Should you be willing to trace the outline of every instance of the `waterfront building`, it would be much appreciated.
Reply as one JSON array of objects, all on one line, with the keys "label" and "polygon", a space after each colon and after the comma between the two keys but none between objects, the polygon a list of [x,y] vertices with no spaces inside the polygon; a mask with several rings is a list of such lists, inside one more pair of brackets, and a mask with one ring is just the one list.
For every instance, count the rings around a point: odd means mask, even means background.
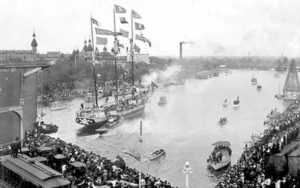
[{"label": "waterfront building", "polygon": [[33,124],[36,120],[37,112],[37,91],[38,77],[37,72],[50,66],[49,60],[47,60],[39,56],[37,50],[38,45],[35,36],[37,35],[33,34],[33,38],[31,44],[31,50],[4,50],[0,51],[0,130],[0,144],[11,142],[17,137],[23,138],[25,130],[33,131]]}]

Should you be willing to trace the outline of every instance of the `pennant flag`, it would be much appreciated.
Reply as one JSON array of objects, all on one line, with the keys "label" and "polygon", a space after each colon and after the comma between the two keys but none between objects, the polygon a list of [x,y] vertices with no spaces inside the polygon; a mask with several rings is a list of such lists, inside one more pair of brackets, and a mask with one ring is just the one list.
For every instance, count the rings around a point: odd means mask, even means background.
[{"label": "pennant flag", "polygon": [[135,29],[138,30],[144,30],[145,29],[144,25],[139,23],[135,22]]},{"label": "pennant flag", "polygon": [[138,152],[131,150],[133,151],[124,151],[124,153],[129,155],[137,160],[137,161],[141,161],[141,156]]},{"label": "pennant flag", "polygon": [[120,6],[116,5],[114,5],[115,11],[117,13],[126,13],[126,9]]},{"label": "pennant flag", "polygon": [[141,50],[135,43],[134,46],[134,50],[139,53],[140,53],[140,49]]},{"label": "pennant flag", "polygon": [[132,10],[131,14],[132,12],[132,17],[136,19],[141,19],[141,17],[138,13],[133,10]]},{"label": "pennant flag", "polygon": [[91,20],[92,24],[96,24],[94,25],[100,26],[99,22],[95,19],[91,18]]},{"label": "pennant flag", "polygon": [[126,37],[130,36],[129,35],[129,32],[125,30],[121,29],[120,28],[120,32],[119,32],[121,36]]},{"label": "pennant flag", "polygon": [[114,32],[109,30],[102,29],[98,28],[95,28],[95,30],[96,34],[103,35],[113,35],[114,37]]},{"label": "pennant flag", "polygon": [[120,20],[121,24],[127,24],[128,22],[126,19],[126,17],[120,17]]},{"label": "pennant flag", "polygon": [[107,40],[108,42],[107,38],[96,37],[96,44],[99,45],[107,45]]},{"label": "pennant flag", "polygon": [[147,42],[151,48],[151,44],[150,40],[149,40],[143,36],[139,35],[136,34],[136,39],[144,42]]}]

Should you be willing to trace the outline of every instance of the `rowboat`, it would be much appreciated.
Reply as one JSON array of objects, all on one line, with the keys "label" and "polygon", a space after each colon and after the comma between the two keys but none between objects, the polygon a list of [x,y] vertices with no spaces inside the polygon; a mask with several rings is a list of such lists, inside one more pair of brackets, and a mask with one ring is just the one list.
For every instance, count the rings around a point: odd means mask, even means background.
[{"label": "rowboat", "polygon": [[163,149],[157,148],[159,149],[157,149],[150,153],[148,157],[150,161],[153,160],[155,160],[167,154],[166,153]]},{"label": "rowboat", "polygon": [[226,167],[231,163],[231,154],[232,152],[229,146],[230,146],[230,143],[227,141],[219,141],[211,145],[215,146],[214,149],[209,157],[209,158],[207,161],[209,166],[213,168],[216,171]]}]

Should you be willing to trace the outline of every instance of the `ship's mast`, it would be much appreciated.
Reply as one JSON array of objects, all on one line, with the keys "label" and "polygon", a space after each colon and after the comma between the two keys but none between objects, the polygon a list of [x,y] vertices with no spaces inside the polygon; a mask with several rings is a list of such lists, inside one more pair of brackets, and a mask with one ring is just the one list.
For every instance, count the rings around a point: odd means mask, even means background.
[{"label": "ship's mast", "polygon": [[98,107],[98,93],[97,84],[97,80],[95,66],[95,61],[94,46],[94,41],[93,32],[93,28],[92,17],[90,17],[91,28],[92,44],[93,51],[92,52],[92,59],[93,69],[94,83],[95,97],[96,107]]},{"label": "ship's mast", "polygon": [[116,27],[115,12],[115,7],[113,10],[114,26],[114,55],[115,71],[116,87],[116,99],[118,102],[118,81],[117,66],[117,62],[115,61],[117,61],[116,57],[118,52],[117,39]]},{"label": "ship's mast", "polygon": [[131,38],[130,42],[131,46],[130,50],[131,56],[131,60],[132,76],[132,86],[134,86],[134,59],[133,61],[134,56],[134,52],[133,47],[134,47],[134,43],[133,39],[134,41],[133,35],[134,37],[133,32],[133,15],[131,10]]}]

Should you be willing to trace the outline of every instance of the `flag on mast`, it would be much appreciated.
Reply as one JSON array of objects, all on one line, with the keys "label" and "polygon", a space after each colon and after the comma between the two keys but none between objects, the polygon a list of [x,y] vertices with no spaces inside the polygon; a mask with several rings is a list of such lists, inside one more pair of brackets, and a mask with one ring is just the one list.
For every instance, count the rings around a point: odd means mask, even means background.
[{"label": "flag on mast", "polygon": [[115,11],[117,13],[126,13],[126,9],[120,6],[116,5],[114,5]]},{"label": "flag on mast", "polygon": [[135,22],[135,29],[138,30],[144,30],[145,28],[146,27],[142,24]]},{"label": "flag on mast", "polygon": [[140,49],[141,50],[135,43],[134,46],[134,50],[138,53],[140,53]]},{"label": "flag on mast", "polygon": [[94,25],[100,26],[99,22],[95,19],[93,18],[91,18],[91,20],[92,24],[96,24]]},{"label": "flag on mast", "polygon": [[117,35],[113,33],[115,32],[108,30],[97,28],[95,28],[95,30],[96,34],[101,35],[110,35],[114,36]]},{"label": "flag on mast", "polygon": [[130,36],[129,35],[129,32],[125,30],[121,29],[120,28],[120,32],[119,32],[121,36],[126,37]]},{"label": "flag on mast", "polygon": [[127,150],[123,151],[124,153],[129,155],[134,158],[138,161],[141,161],[141,155],[137,152],[133,150],[129,151],[130,150]]},{"label": "flag on mast", "polygon": [[138,13],[133,10],[132,11],[131,13],[133,18],[137,19],[141,19],[141,17]]},{"label": "flag on mast", "polygon": [[151,48],[151,44],[150,40],[141,35],[137,35],[136,33],[136,39],[144,42],[147,42]]}]

